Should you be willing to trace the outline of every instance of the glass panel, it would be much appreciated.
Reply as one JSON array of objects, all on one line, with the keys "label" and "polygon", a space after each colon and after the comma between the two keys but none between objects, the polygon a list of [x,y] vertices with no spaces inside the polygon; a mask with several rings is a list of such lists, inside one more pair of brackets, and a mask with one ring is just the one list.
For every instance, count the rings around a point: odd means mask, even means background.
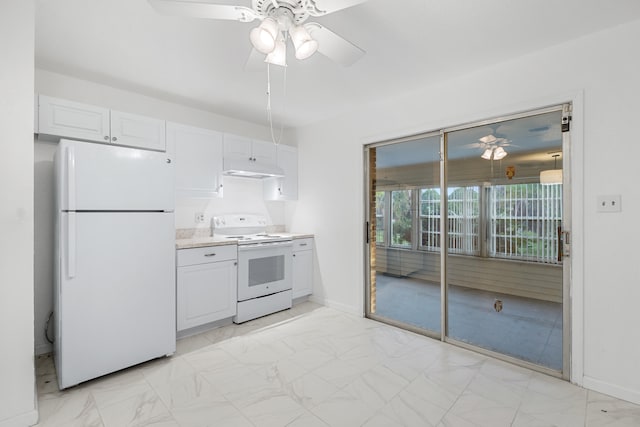
[{"label": "glass panel", "polygon": [[440,280],[439,220],[440,192],[440,135],[369,149],[369,172],[370,198],[374,206],[369,207],[370,212],[371,236],[375,236],[375,244],[369,244],[369,291],[370,295],[367,314],[380,319],[408,325],[434,335],[440,332],[441,303]]},{"label": "glass panel", "polygon": [[421,189],[420,194],[420,233],[421,239],[420,244],[422,249],[434,251],[440,251],[440,203],[441,197],[440,188],[431,188],[427,189]]},{"label": "glass panel", "polygon": [[490,256],[555,264],[559,264],[558,257],[558,229],[562,222],[562,184],[550,185],[542,185],[538,183],[527,184],[495,185],[490,190],[490,233],[489,250]]},{"label": "glass panel", "polygon": [[385,191],[376,191],[375,194],[376,199],[375,204],[375,216],[376,236],[375,243],[382,245],[385,243],[385,210]]},{"label": "glass panel", "polygon": [[284,254],[275,256],[256,258],[252,258],[248,260],[248,277],[249,287],[284,280],[285,261]]},{"label": "glass panel", "polygon": [[392,214],[391,219],[391,228],[392,238],[391,245],[410,248],[412,240],[412,190],[397,190],[391,192],[391,200],[392,204],[391,209]]},{"label": "glass panel", "polygon": [[562,183],[540,183],[540,171],[563,168],[553,155],[562,155],[561,111],[466,129],[447,134],[448,150],[447,188],[448,239],[447,272],[448,336],[457,340],[556,370],[562,370],[563,275],[561,263],[558,259],[558,229],[562,221]]}]

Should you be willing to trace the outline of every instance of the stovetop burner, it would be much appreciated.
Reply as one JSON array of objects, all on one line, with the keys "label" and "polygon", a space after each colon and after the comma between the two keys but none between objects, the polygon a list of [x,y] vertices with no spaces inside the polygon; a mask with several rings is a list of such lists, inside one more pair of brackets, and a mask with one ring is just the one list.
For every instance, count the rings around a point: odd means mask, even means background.
[{"label": "stovetop burner", "polygon": [[225,239],[232,240],[237,240],[239,245],[258,243],[290,241],[292,238],[266,232],[267,224],[267,218],[261,215],[235,214],[233,215],[214,216],[212,224],[213,230],[213,235]]}]

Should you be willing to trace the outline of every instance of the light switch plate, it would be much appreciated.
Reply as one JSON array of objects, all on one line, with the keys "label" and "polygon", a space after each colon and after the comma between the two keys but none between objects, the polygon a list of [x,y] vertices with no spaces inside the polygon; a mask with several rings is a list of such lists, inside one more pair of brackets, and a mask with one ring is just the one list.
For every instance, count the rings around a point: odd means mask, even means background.
[{"label": "light switch plate", "polygon": [[597,196],[597,211],[600,212],[610,213],[611,212],[621,212],[621,195],[610,195],[606,196]]}]

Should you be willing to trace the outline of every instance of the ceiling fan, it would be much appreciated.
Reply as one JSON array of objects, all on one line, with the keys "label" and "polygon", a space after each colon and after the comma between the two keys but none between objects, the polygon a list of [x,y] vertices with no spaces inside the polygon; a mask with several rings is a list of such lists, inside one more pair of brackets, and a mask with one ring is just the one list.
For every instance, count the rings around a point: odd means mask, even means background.
[{"label": "ceiling fan", "polygon": [[481,158],[488,160],[500,160],[507,156],[507,152],[503,147],[513,146],[512,141],[497,133],[497,129],[499,126],[491,126],[491,132],[484,136],[478,139],[478,142],[468,144],[464,147],[471,148],[479,148],[483,151]]},{"label": "ceiling fan", "polygon": [[189,17],[250,22],[257,20],[262,22],[250,31],[250,39],[254,47],[246,67],[250,68],[266,54],[265,62],[286,67],[286,42],[290,38],[295,49],[295,57],[301,60],[309,57],[317,51],[332,60],[344,66],[350,66],[361,58],[366,53],[357,46],[316,22],[306,22],[309,17],[318,17],[342,10],[365,2],[368,0],[252,0],[252,7],[214,4],[201,1],[175,0],[148,0],[151,5],[161,13]]}]

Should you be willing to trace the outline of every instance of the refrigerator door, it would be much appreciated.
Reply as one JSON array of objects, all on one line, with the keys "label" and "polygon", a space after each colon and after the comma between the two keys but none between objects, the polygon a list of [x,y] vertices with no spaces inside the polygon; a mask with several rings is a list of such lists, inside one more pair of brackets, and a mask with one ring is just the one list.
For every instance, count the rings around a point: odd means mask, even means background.
[{"label": "refrigerator door", "polygon": [[60,213],[58,221],[59,244],[55,302],[56,334],[56,365],[60,388],[66,388],[87,380],[155,358],[174,353],[176,344],[174,218],[173,213],[104,213],[100,212],[82,213]]},{"label": "refrigerator door", "polygon": [[58,209],[66,211],[174,211],[173,177],[173,161],[167,153],[101,144],[64,140],[60,140],[55,157],[58,180]]}]

